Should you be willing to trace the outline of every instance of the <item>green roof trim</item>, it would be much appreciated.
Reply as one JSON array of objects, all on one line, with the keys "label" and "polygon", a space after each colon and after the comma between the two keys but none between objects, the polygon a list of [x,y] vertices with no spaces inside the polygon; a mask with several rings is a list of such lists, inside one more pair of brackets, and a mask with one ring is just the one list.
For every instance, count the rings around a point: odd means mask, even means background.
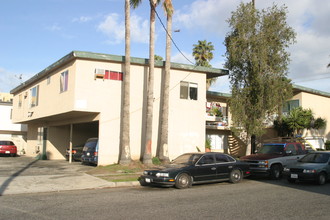
[{"label": "green roof trim", "polygon": [[[77,51],[73,51],[74,56],[78,58],[101,60],[119,62],[124,62],[125,58],[125,56],[114,55],[98,53],[89,52]],[[228,75],[229,71],[228,70],[213,68],[198,66],[186,64],[175,63],[171,62],[171,68],[174,69],[190,70],[191,71],[202,72],[218,74],[218,76]],[[133,64],[144,65],[148,65],[149,63],[149,59],[131,57],[131,63]],[[155,67],[161,67],[165,66],[165,61],[155,61]]]},{"label": "green roof trim", "polygon": [[309,88],[301,86],[294,84],[292,85],[294,90],[299,90],[303,92],[312,93],[310,94],[315,94],[323,96],[328,97],[330,98],[330,93],[325,92]]},{"label": "green roof trim", "polygon": [[[68,54],[46,68],[18,86],[10,91],[11,94],[15,93],[39,79],[45,76],[50,72],[75,59],[85,59],[106,61],[119,62],[124,63],[125,56],[114,55],[108,54],[89,52],[81,51],[73,51]],[[171,68],[176,69],[188,71],[201,72],[207,73],[208,78],[217,77],[230,74],[228,70],[213,68],[184,64],[175,63],[171,63]],[[131,57],[131,64],[144,65],[148,65],[150,59],[145,59],[141,58]],[[165,61],[155,61],[155,67],[165,67]]]},{"label": "green roof trim", "polygon": [[[330,93],[325,92],[309,88],[301,86],[294,84],[293,85],[293,89],[299,92],[305,92],[317,95],[325,96],[330,98]],[[224,93],[212,91],[207,91],[207,95],[212,96],[227,98],[231,98],[232,96],[232,94],[228,93]]]}]

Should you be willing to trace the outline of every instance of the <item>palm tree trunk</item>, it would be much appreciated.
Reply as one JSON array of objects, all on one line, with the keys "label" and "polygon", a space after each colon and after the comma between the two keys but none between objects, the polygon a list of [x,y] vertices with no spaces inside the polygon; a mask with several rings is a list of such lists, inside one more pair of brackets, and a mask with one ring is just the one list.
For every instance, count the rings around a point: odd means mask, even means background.
[{"label": "palm tree trunk", "polygon": [[146,164],[152,164],[151,156],[152,150],[152,134],[153,112],[153,96],[154,90],[153,92],[154,80],[154,46],[155,24],[155,13],[154,8],[156,5],[153,0],[150,0],[150,29],[149,50],[149,72],[148,76],[147,95],[147,110],[146,115],[147,113],[146,124],[146,140],[143,158],[143,163]]},{"label": "palm tree trunk", "polygon": [[172,15],[168,14],[167,15],[167,25],[166,46],[166,58],[165,67],[164,84],[164,88],[163,103],[161,111],[161,132],[160,130],[161,137],[159,149],[159,156],[158,154],[159,159],[163,162],[169,162],[168,151],[168,127],[169,105],[169,94],[170,76],[170,72],[171,60],[170,62],[171,54],[171,44],[172,22]]},{"label": "palm tree trunk", "polygon": [[129,0],[125,0],[125,62],[123,82],[123,90],[122,115],[121,127],[122,127],[120,135],[120,157],[119,164],[127,164],[131,162],[130,149],[130,4]]}]

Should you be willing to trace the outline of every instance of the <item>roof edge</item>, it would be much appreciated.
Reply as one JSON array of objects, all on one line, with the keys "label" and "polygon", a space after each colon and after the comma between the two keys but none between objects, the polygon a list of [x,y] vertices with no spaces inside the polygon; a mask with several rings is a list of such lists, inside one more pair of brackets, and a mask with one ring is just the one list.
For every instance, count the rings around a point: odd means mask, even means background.
[{"label": "roof edge", "polygon": [[[29,79],[21,84],[10,91],[11,95],[17,92],[23,88],[31,84],[37,80],[41,78],[51,71],[70,61],[74,59],[85,59],[98,60],[120,62],[124,62],[126,56],[113,55],[109,54],[89,52],[83,51],[73,51],[63,57]],[[209,75],[208,78],[213,77],[217,77],[227,75],[229,74],[228,70],[198,66],[186,64],[175,63],[171,62],[171,69],[178,69],[191,71],[198,72],[204,72]],[[141,65],[149,65],[149,59],[139,58],[135,57],[131,57],[131,63]],[[165,61],[155,61],[155,67],[165,67]]]},{"label": "roof edge", "polygon": [[306,87],[294,84],[292,84],[293,88],[294,89],[309,93],[314,94],[315,94],[323,96],[328,97],[330,98],[330,93],[321,91],[319,90],[317,90]]}]

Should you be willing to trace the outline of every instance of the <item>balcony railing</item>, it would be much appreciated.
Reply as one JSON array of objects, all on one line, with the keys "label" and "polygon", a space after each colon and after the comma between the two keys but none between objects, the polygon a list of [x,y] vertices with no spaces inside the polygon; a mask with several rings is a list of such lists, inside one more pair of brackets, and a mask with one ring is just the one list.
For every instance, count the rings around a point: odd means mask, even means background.
[{"label": "balcony railing", "polygon": [[229,128],[228,117],[228,116],[217,117],[217,116],[206,115],[206,127],[209,128],[218,129],[222,129]]}]

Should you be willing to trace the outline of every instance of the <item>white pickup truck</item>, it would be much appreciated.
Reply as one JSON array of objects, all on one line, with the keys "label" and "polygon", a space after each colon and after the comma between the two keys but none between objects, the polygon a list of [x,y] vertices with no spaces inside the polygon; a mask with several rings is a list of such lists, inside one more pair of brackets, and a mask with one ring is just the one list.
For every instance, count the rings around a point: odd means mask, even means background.
[{"label": "white pickup truck", "polygon": [[250,166],[250,170],[252,175],[258,175],[258,174],[270,176],[273,179],[280,179],[282,175],[283,168],[292,163],[293,163],[305,155],[306,153],[305,147],[302,143],[294,142],[290,142],[286,143],[264,143],[257,153],[255,154],[244,156],[240,158],[243,161],[248,162]]}]

